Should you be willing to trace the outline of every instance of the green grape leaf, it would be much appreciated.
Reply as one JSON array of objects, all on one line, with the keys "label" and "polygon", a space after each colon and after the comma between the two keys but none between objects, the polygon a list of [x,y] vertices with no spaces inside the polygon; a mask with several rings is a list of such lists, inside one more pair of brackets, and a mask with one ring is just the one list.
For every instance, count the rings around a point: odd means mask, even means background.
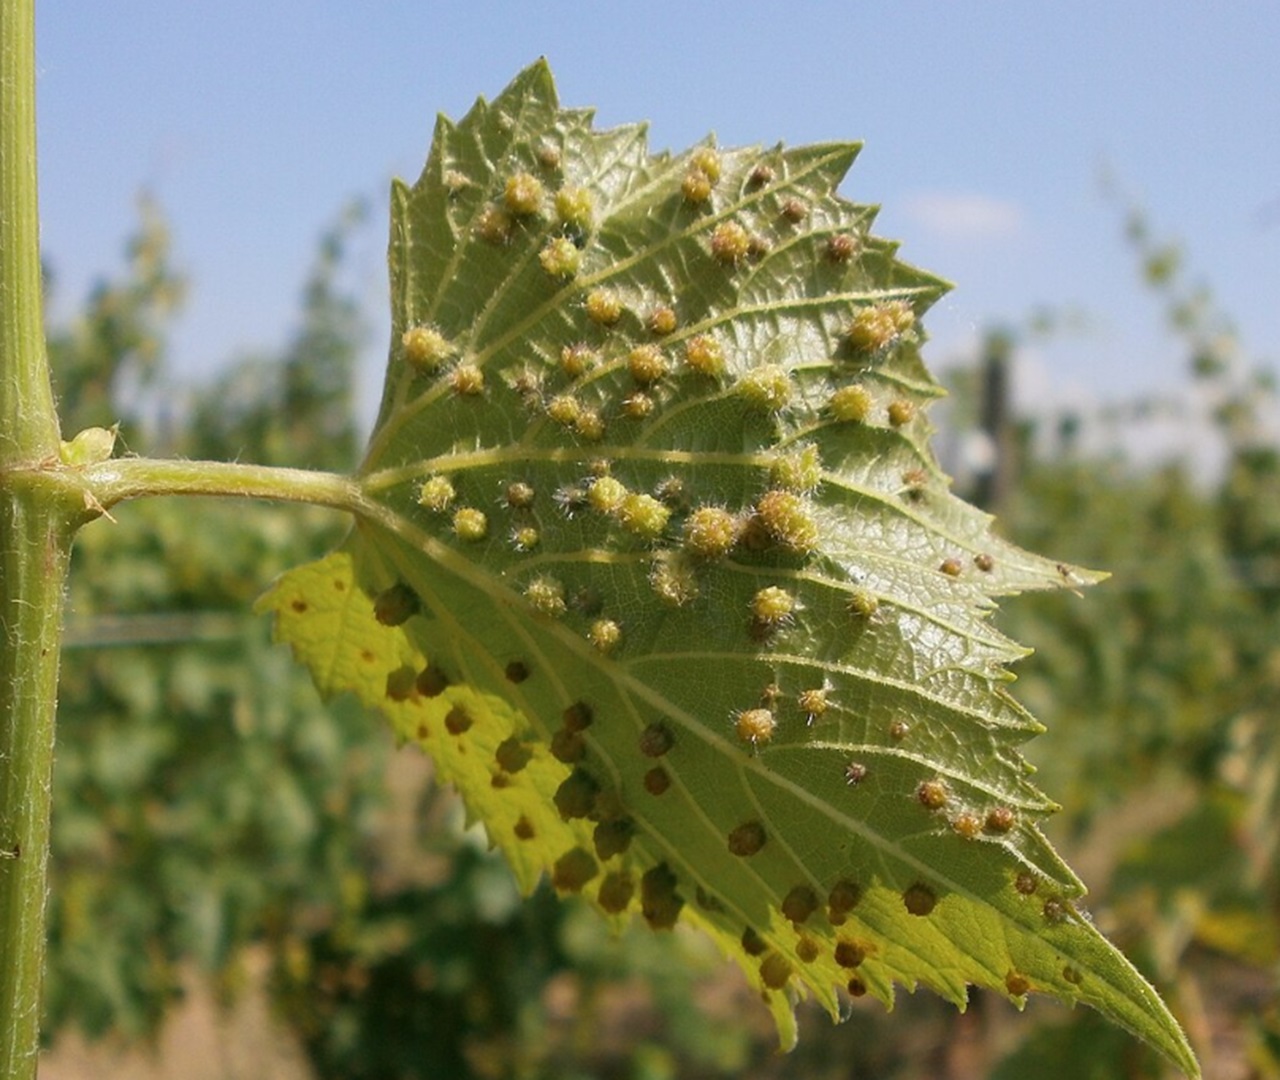
[{"label": "green grape leaf", "polygon": [[1092,925],[1078,902],[1085,890],[1037,827],[1054,806],[1032,783],[1018,747],[1041,728],[1009,695],[1007,665],[1026,653],[990,625],[995,597],[1032,589],[1085,586],[1099,576],[1022,552],[991,533],[989,517],[954,497],[928,445],[927,404],[940,393],[920,358],[920,317],[947,284],[896,259],[896,246],[870,233],[875,211],[836,195],[857,145],[723,149],[710,140],[679,156],[650,154],[643,125],[594,131],[589,111],[560,109],[547,65],[538,62],[458,123],[440,118],[427,165],[415,186],[394,185],[390,257],[394,330],[381,412],[358,477],[365,505],[347,542],[329,558],[286,574],[261,602],[325,693],[353,692],[429,753],[529,890],[543,874],[618,920],[638,913],[658,930],[684,920],[707,930],[761,991],[790,1044],[796,996],[808,991],[838,1017],[844,993],[892,1000],[895,985],[925,985],[962,1007],[970,984],[993,988],[1021,1004],[1032,991],[1089,1004],[1196,1073],[1185,1038],[1158,996]]}]

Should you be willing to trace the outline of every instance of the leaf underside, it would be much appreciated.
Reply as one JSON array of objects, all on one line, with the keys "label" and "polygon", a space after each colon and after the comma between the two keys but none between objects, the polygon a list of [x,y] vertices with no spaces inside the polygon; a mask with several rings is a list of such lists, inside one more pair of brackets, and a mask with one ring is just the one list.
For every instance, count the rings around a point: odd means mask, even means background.
[{"label": "leaf underside", "polygon": [[420,181],[395,185],[390,249],[394,331],[381,413],[359,476],[367,506],[339,552],[284,575],[260,603],[326,694],[353,692],[429,753],[529,891],[543,874],[618,920],[638,913],[659,930],[683,919],[708,931],[759,989],[791,1044],[796,996],[809,991],[838,1017],[843,993],[892,1000],[895,983],[927,986],[962,1007],[970,984],[996,989],[1021,1005],[1030,991],[1089,1004],[1196,1073],[1187,1042],[1160,999],[1078,907],[1084,889],[1037,828],[1054,806],[1032,783],[1018,747],[1040,727],[1009,695],[1007,665],[1026,653],[990,625],[995,596],[1085,584],[1098,576],[1022,552],[992,534],[988,517],[952,496],[929,447],[925,407],[940,391],[921,362],[919,318],[947,285],[895,259],[895,246],[870,234],[875,211],[835,195],[857,145],[724,149],[709,141],[680,156],[649,154],[643,125],[593,131],[590,111],[559,109],[549,68],[538,62],[456,124],[442,117]]}]

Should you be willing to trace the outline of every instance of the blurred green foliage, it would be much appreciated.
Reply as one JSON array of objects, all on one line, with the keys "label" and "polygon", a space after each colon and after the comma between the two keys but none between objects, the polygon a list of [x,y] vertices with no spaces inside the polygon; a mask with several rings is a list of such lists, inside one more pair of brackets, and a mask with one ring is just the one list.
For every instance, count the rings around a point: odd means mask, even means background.
[{"label": "blurred green foliage", "polygon": [[[905,996],[892,1015],[855,1001],[841,1027],[806,1009],[799,1050],[782,1059],[766,1012],[698,937],[632,928],[615,941],[599,921],[544,891],[522,902],[507,872],[421,770],[396,786],[384,730],[341,701],[321,706],[307,678],[246,611],[275,573],[329,549],[345,522],[325,511],[184,501],[143,502],[84,532],[77,543],[61,694],[46,1029],[147,1036],[198,966],[231,1003],[244,982],[246,948],[269,950],[273,999],[323,1077],[788,1077],[1159,1077],[1163,1065],[1096,1017],[1034,1002],[1024,1017],[985,994],[962,1016],[928,995]],[[1019,669],[1018,696],[1051,726],[1029,749],[1045,788],[1065,804],[1053,837],[1091,885],[1094,917],[1172,998],[1211,1074],[1280,1079],[1280,454],[1265,425],[1271,384],[1244,364],[1234,333],[1208,290],[1188,284],[1183,258],[1135,217],[1130,240],[1187,351],[1192,387],[1213,406],[1225,467],[1210,481],[1177,464],[1154,470],[1079,455],[1070,436],[1038,455],[1026,430],[1017,483],[998,512],[1015,542],[1115,574],[1087,597],[1026,597],[1002,608],[1001,626],[1038,649]],[[303,293],[298,331],[279,353],[239,361],[177,414],[167,402],[166,332],[184,294],[160,213],[146,204],[122,279],[96,287],[76,321],[49,332],[65,430],[120,422],[128,450],[334,469],[352,467],[358,447],[351,392],[363,333],[356,304],[342,283],[344,249],[361,216],[347,211],[324,237]]]}]

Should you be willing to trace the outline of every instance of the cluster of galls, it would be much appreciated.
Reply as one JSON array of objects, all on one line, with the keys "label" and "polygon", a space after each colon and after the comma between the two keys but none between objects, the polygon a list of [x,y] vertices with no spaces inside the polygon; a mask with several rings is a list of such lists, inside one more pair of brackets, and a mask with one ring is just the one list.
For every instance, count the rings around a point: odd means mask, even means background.
[{"label": "cluster of galls", "polygon": [[999,837],[1007,834],[1017,825],[1017,815],[1013,809],[1004,805],[997,805],[989,808],[984,812],[962,804],[956,798],[944,778],[936,777],[921,781],[915,792],[916,801],[928,811],[945,815],[948,825],[953,832],[965,839],[972,840],[984,835]]}]

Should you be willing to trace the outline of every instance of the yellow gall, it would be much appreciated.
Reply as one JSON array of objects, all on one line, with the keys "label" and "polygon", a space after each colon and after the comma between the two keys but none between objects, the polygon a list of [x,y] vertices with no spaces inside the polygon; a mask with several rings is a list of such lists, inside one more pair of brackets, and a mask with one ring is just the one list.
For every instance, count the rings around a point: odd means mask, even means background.
[{"label": "yellow gall", "polygon": [[549,142],[544,142],[537,148],[537,158],[540,165],[548,170],[554,170],[560,168],[562,157],[562,152],[559,146]]},{"label": "yellow gall", "polygon": [[775,717],[769,709],[757,708],[739,712],[735,718],[736,733],[741,740],[755,746],[768,742],[772,738],[777,725]]},{"label": "yellow gall", "polygon": [[793,197],[787,199],[781,204],[780,211],[781,216],[790,223],[797,224],[804,221],[808,214],[808,208],[802,199]]},{"label": "yellow gall", "polygon": [[879,606],[879,601],[875,594],[869,590],[862,587],[856,587],[851,590],[846,605],[851,614],[863,619],[868,618],[875,614]]},{"label": "yellow gall", "polygon": [[840,388],[833,392],[828,402],[828,408],[835,419],[844,422],[862,422],[866,420],[872,407],[872,396],[865,386],[858,384],[852,384]]},{"label": "yellow gall", "polygon": [[589,442],[598,442],[603,438],[605,431],[604,419],[599,412],[593,409],[583,409],[573,423],[574,430],[580,437]]},{"label": "yellow gall", "polygon": [[453,484],[447,477],[439,475],[433,475],[424,480],[419,490],[418,500],[419,504],[434,512],[443,512],[449,508],[456,496],[456,491]]},{"label": "yellow gall", "polygon": [[401,340],[403,352],[406,361],[419,370],[428,372],[436,370],[452,353],[452,346],[436,328],[427,326],[415,326],[405,331]]},{"label": "yellow gall", "polygon": [[891,344],[914,325],[914,312],[904,301],[897,300],[869,305],[862,308],[856,313],[847,333],[851,345],[858,351],[873,352],[884,348]]},{"label": "yellow gall", "polygon": [[500,207],[490,204],[480,215],[476,223],[476,232],[486,242],[496,245],[504,245],[510,241],[514,225],[511,215]]},{"label": "yellow gall", "polygon": [[663,552],[654,559],[649,576],[650,586],[661,601],[668,606],[679,607],[691,602],[698,597],[699,589],[695,567],[691,559],[679,552]]},{"label": "yellow gall", "polygon": [[1016,824],[1016,814],[1011,808],[1004,806],[998,806],[989,810],[986,816],[984,825],[987,832],[1000,835],[1008,833]]},{"label": "yellow gall", "polygon": [[537,547],[540,542],[540,532],[535,526],[521,526],[513,531],[511,535],[511,543],[519,552],[528,552]]},{"label": "yellow gall", "polygon": [[693,151],[690,160],[691,168],[703,174],[713,183],[719,180],[722,174],[722,161],[721,156],[717,150],[708,146],[703,146]]},{"label": "yellow gall", "polygon": [[887,416],[890,424],[896,428],[906,425],[913,419],[916,413],[915,405],[911,401],[904,399],[897,399],[890,403],[887,409]]},{"label": "yellow gall", "polygon": [[617,511],[629,493],[625,485],[612,476],[603,476],[591,482],[587,496],[590,506],[598,512],[611,514]]},{"label": "yellow gall", "polygon": [[793,492],[781,490],[770,490],[757,501],[756,516],[771,538],[784,547],[796,552],[804,553],[812,550],[818,543],[818,528],[811,515],[805,501]]},{"label": "yellow gall", "polygon": [[706,202],[711,196],[713,185],[705,173],[695,169],[686,174],[681,185],[681,194],[686,201],[695,205],[700,205]]},{"label": "yellow gall", "polygon": [[537,214],[541,207],[544,195],[542,182],[529,173],[521,172],[510,176],[505,183],[503,199],[505,207],[510,213],[521,216]]},{"label": "yellow gall", "polygon": [[723,348],[715,339],[705,335],[697,335],[687,342],[685,348],[685,365],[698,374],[714,377],[721,375],[725,368],[725,357]]},{"label": "yellow gall", "polygon": [[579,186],[568,186],[557,192],[555,200],[556,213],[561,222],[584,231],[590,228],[593,216],[593,198],[589,189]]},{"label": "yellow gall", "polygon": [[464,363],[457,366],[450,375],[450,385],[455,393],[462,396],[476,396],[483,393],[485,382],[484,372],[477,365],[469,363]]},{"label": "yellow gall", "polygon": [[793,387],[788,370],[780,365],[764,365],[748,372],[736,383],[735,390],[751,407],[761,410],[775,412],[784,409],[791,401]]},{"label": "yellow gall", "polygon": [[642,386],[648,386],[662,379],[668,372],[667,362],[662,352],[656,345],[648,344],[634,347],[628,355],[627,365],[628,370],[635,382]]},{"label": "yellow gall", "polygon": [[909,304],[903,300],[890,301],[886,306],[894,326],[898,333],[905,333],[913,328],[915,323],[915,313]]},{"label": "yellow gall", "polygon": [[958,577],[962,573],[963,565],[960,559],[952,557],[944,560],[938,567],[939,571],[945,575],[952,577]]},{"label": "yellow gall", "polygon": [[737,544],[741,534],[741,522],[739,517],[720,507],[702,506],[693,510],[686,519],[683,532],[686,550],[696,558],[708,560],[722,558]]},{"label": "yellow gall", "polygon": [[806,716],[809,724],[825,714],[829,706],[827,698],[827,690],[823,688],[813,688],[802,691],[797,697],[797,703],[800,709]]},{"label": "yellow gall", "polygon": [[593,647],[602,654],[607,655],[614,651],[620,643],[622,635],[621,628],[615,620],[601,618],[594,621],[589,628],[587,634],[588,640]]},{"label": "yellow gall", "polygon": [[655,540],[661,536],[667,525],[672,511],[660,501],[651,495],[639,493],[631,493],[624,497],[617,509],[618,519],[626,530],[644,539]]},{"label": "yellow gall", "polygon": [[483,511],[472,507],[462,507],[455,511],[452,521],[454,533],[461,540],[468,542],[476,542],[485,538],[488,530],[487,517]]},{"label": "yellow gall", "polygon": [[585,344],[579,343],[562,348],[560,359],[560,366],[565,375],[571,378],[577,378],[593,369],[599,363],[599,354],[596,350]]},{"label": "yellow gall", "polygon": [[623,303],[616,293],[609,289],[599,288],[589,292],[586,298],[585,305],[588,317],[594,322],[603,326],[612,326],[618,322],[623,312]]},{"label": "yellow gall", "polygon": [[751,601],[751,609],[753,617],[757,622],[770,626],[777,626],[788,622],[792,619],[798,603],[793,594],[778,586],[768,586],[756,592]]},{"label": "yellow gall", "polygon": [[548,402],[546,407],[547,415],[556,422],[565,426],[572,426],[578,419],[583,411],[580,402],[571,395],[557,395]]},{"label": "yellow gall", "polygon": [[664,336],[673,332],[678,327],[678,318],[673,308],[664,305],[655,308],[650,312],[646,321],[650,331],[656,335]]},{"label": "yellow gall", "polygon": [[797,452],[776,458],[770,467],[770,480],[776,486],[790,491],[805,492],[815,489],[821,481],[822,466],[818,448],[812,445],[804,447]]},{"label": "yellow gall", "polygon": [[932,811],[942,809],[947,803],[949,795],[945,782],[940,779],[923,780],[916,789],[916,800],[927,809]]},{"label": "yellow gall", "polygon": [[571,278],[577,274],[581,266],[582,253],[572,241],[565,237],[555,237],[548,241],[539,254],[539,262],[545,272],[554,277],[563,278]]},{"label": "yellow gall", "polygon": [[983,820],[976,814],[967,811],[957,814],[950,822],[951,828],[958,835],[965,839],[975,839],[983,832]]},{"label": "yellow gall", "polygon": [[711,253],[717,261],[726,264],[737,264],[745,258],[751,248],[751,237],[747,230],[736,221],[725,221],[718,225],[713,232],[710,239]]},{"label": "yellow gall", "polygon": [[539,577],[532,580],[526,587],[524,593],[525,598],[538,614],[551,618],[563,616],[567,609],[563,584],[556,580],[546,577]]},{"label": "yellow gall", "polygon": [[653,412],[656,403],[650,395],[644,392],[636,391],[624,397],[620,404],[620,410],[623,416],[637,420],[646,418]]},{"label": "yellow gall", "polygon": [[857,254],[860,246],[858,238],[850,233],[839,233],[829,237],[826,248],[827,259],[835,263],[846,263]]},{"label": "yellow gall", "polygon": [[534,488],[529,484],[523,481],[517,481],[508,485],[503,499],[508,507],[514,509],[527,509],[533,505],[536,496]]}]

